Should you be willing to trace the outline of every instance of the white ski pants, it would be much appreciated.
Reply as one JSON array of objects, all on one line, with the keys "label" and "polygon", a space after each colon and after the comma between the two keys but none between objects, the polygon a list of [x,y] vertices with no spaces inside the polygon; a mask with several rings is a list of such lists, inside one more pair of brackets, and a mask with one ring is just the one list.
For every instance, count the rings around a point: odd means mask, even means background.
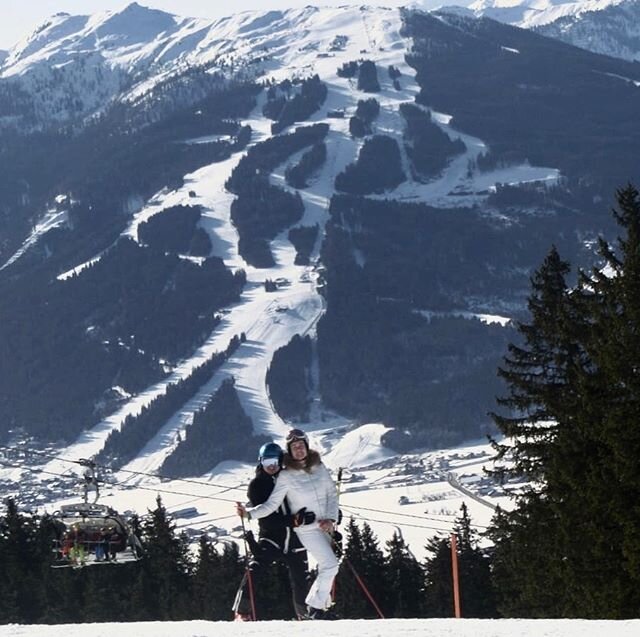
[{"label": "white ski pants", "polygon": [[305,600],[308,606],[319,609],[327,609],[331,604],[331,592],[334,579],[337,574],[339,567],[338,561],[334,553],[329,535],[315,524],[296,528],[295,531],[306,550],[316,560],[318,567],[318,574]]}]

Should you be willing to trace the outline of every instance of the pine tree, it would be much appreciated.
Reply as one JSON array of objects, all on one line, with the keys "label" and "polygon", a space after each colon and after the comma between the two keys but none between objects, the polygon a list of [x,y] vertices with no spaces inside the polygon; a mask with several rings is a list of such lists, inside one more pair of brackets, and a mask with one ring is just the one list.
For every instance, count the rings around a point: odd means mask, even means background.
[{"label": "pine tree", "polygon": [[[192,566],[189,555],[186,536],[176,536],[174,523],[170,521],[166,510],[158,496],[156,509],[150,512],[150,517],[142,526],[145,553],[142,563],[144,574],[143,586],[145,591],[146,609],[159,619],[166,620],[186,619],[189,615],[190,586],[190,574]],[[151,609],[148,605],[150,601],[153,605]]]},{"label": "pine tree", "polygon": [[[356,582],[344,561],[336,578],[335,587],[336,594],[335,609],[339,617],[346,618],[359,618],[364,617],[367,610],[366,603],[362,598]],[[346,542],[344,548],[344,558],[349,560],[356,568],[361,567],[364,561],[364,555],[361,532],[354,519],[350,518],[346,531]]]},{"label": "pine tree", "polygon": [[[500,607],[503,613],[542,616],[561,614],[561,597],[548,595],[550,581],[559,585],[564,577],[562,551],[557,542],[558,526],[557,515],[546,504],[550,484],[546,478],[552,469],[566,463],[562,450],[569,448],[557,441],[576,439],[572,431],[575,427],[575,382],[581,350],[574,335],[578,324],[578,312],[569,294],[565,277],[570,273],[570,265],[562,259],[553,247],[539,270],[531,277],[532,291],[528,304],[531,321],[517,325],[524,343],[509,346],[509,355],[499,373],[509,386],[509,397],[497,400],[499,404],[511,410],[508,415],[493,414],[494,420],[505,438],[501,443],[493,441],[499,457],[511,460],[511,467],[497,471],[499,476],[514,475],[528,478],[530,486],[520,499],[514,512],[496,517],[492,537],[496,545],[496,566],[501,592]],[[520,544],[512,542],[513,533],[517,534]],[[539,576],[546,572],[545,580]]]},{"label": "pine tree", "polygon": [[509,442],[497,445],[501,452],[512,449],[516,473],[535,479],[534,487],[519,498],[515,511],[497,516],[491,533],[496,543],[494,572],[503,612],[537,616],[576,616],[594,618],[622,618],[635,616],[640,602],[640,535],[638,528],[640,481],[637,476],[637,460],[640,449],[640,383],[637,370],[640,346],[640,196],[632,186],[618,192],[618,210],[613,214],[625,234],[613,246],[600,239],[599,252],[602,262],[589,273],[580,272],[577,288],[569,292],[558,277],[565,269],[557,258],[547,260],[534,280],[529,331],[521,329],[526,342],[524,348],[509,360],[503,374],[510,386],[510,396],[501,404],[516,410],[515,415],[495,418]]},{"label": "pine tree", "polygon": [[[375,534],[368,523],[364,521],[361,532],[363,553],[363,563],[360,568],[356,567],[357,571],[373,598],[380,607],[384,608],[386,601],[386,582],[384,581],[385,571],[385,557],[383,552],[380,547],[379,541]],[[360,588],[360,595],[367,605],[368,612],[364,617],[377,617],[377,614],[370,601],[366,599],[365,595]]]},{"label": "pine tree", "polygon": [[[583,312],[587,318],[584,340],[589,364],[580,387],[582,404],[580,437],[582,460],[569,465],[572,489],[556,509],[563,512],[570,507],[571,521],[563,514],[561,527],[567,546],[565,560],[572,571],[572,586],[568,589],[570,610],[581,616],[622,618],[636,616],[640,602],[640,532],[638,528],[640,485],[637,468],[640,446],[640,381],[638,373],[640,353],[640,195],[634,187],[629,186],[617,193],[618,208],[613,214],[624,235],[612,245],[600,239],[599,252],[602,262],[589,273],[581,273],[579,289]],[[565,474],[562,468],[549,479]]]},{"label": "pine tree", "polygon": [[497,616],[497,611],[491,575],[489,558],[479,547],[477,533],[473,527],[468,512],[467,506],[464,502],[461,507],[462,514],[456,521],[454,532],[458,538],[459,568],[461,587],[461,605],[465,617],[489,618]]},{"label": "pine tree", "polygon": [[[473,528],[465,503],[461,507],[461,515],[456,520],[454,527],[457,543],[458,567],[461,611],[463,616],[485,618],[498,616],[493,585],[489,558],[479,547],[477,533]],[[429,541],[426,548],[432,554],[425,562],[426,574],[426,588],[427,612],[429,616],[454,616],[453,580],[451,548],[451,539],[436,537]]]},{"label": "pine tree", "polygon": [[211,599],[217,600],[213,612],[215,620],[227,620],[232,618],[232,608],[236,592],[244,573],[245,561],[240,555],[237,544],[225,542],[222,552],[216,552],[217,565],[215,571],[215,576],[211,582]]},{"label": "pine tree", "polygon": [[376,611],[359,584],[351,568],[353,568],[367,588],[370,594],[379,606],[384,608],[386,587],[384,578],[385,570],[385,560],[377,539],[370,526],[365,522],[361,530],[351,517],[347,527],[347,539],[344,551],[344,558],[336,582],[336,609],[338,616],[346,618],[374,618],[378,616]]},{"label": "pine tree", "polygon": [[43,559],[37,539],[37,521],[34,517],[21,515],[14,500],[10,498],[6,501],[6,514],[0,522],[0,564],[4,576],[0,580],[0,598],[3,602],[0,612],[0,620],[11,622],[34,623],[39,619],[43,611],[43,603],[44,591],[40,582],[43,568]]},{"label": "pine tree", "polygon": [[507,456],[512,462],[511,469],[502,469],[503,473],[524,475],[533,480],[538,480],[548,467],[550,449],[557,432],[554,422],[567,408],[568,379],[571,362],[577,355],[577,346],[569,336],[573,313],[568,300],[566,276],[570,271],[570,265],[561,259],[554,246],[541,267],[531,278],[532,291],[528,304],[531,322],[517,325],[524,342],[520,345],[509,344],[509,354],[498,374],[508,383],[509,397],[498,399],[498,404],[509,409],[509,415],[491,414],[506,440],[500,443],[493,441],[500,458]]},{"label": "pine tree", "polygon": [[218,575],[219,557],[212,545],[211,541],[207,535],[203,534],[200,538],[199,543],[199,552],[197,561],[193,576],[193,610],[195,617],[207,620],[214,620],[216,617],[216,612],[218,601],[212,594],[212,584],[214,580]]},{"label": "pine tree", "polygon": [[424,575],[422,567],[410,551],[401,535],[395,531],[392,537],[386,544],[388,553],[385,559],[385,579],[387,591],[386,608],[386,617],[423,617],[425,612]]},{"label": "pine tree", "polygon": [[427,541],[425,548],[429,556],[425,561],[424,567],[425,571],[425,582],[424,586],[425,598],[425,614],[429,617],[452,617],[454,613],[453,590],[451,564],[451,545],[449,539],[436,536]]}]

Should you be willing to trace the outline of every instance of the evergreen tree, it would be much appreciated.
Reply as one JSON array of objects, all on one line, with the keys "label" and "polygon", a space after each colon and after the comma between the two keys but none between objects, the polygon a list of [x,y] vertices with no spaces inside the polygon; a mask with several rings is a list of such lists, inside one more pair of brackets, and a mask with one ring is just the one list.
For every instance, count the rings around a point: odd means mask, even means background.
[{"label": "evergreen tree", "polygon": [[[498,616],[493,585],[491,578],[490,560],[484,551],[479,548],[477,534],[473,527],[464,502],[461,507],[461,513],[454,526],[457,544],[458,568],[461,610],[464,617],[474,617],[485,618]],[[427,549],[431,555],[425,562],[427,611],[428,616],[450,617],[454,615],[454,603],[451,542],[451,538],[440,538],[436,536],[427,543]]]},{"label": "evergreen tree", "polygon": [[4,600],[0,608],[0,621],[30,623],[36,622],[41,617],[44,591],[40,583],[44,557],[38,549],[36,520],[31,516],[25,516],[20,513],[14,500],[10,498],[6,502],[6,513],[0,522],[0,564],[2,568],[3,576],[0,580],[0,599]]},{"label": "evergreen tree", "polygon": [[478,546],[477,532],[473,529],[466,504],[464,502],[461,507],[462,514],[456,521],[454,529],[458,539],[459,569],[461,584],[461,605],[465,617],[491,618],[497,616],[497,611],[490,569],[490,559]]},{"label": "evergreen tree", "polygon": [[362,531],[352,517],[347,526],[347,539],[344,551],[344,558],[338,575],[336,579],[336,609],[338,616],[346,618],[377,618],[377,613],[352,572],[351,567],[355,570],[378,605],[384,607],[386,585],[385,580],[385,560],[377,539],[368,524],[364,523]]},{"label": "evergreen tree", "polygon": [[[188,609],[190,596],[190,574],[192,566],[189,556],[186,537],[176,535],[174,523],[170,520],[159,496],[156,509],[150,512],[150,517],[142,525],[145,552],[142,562],[144,579],[141,583],[143,587],[143,596],[146,608],[160,620],[174,620],[185,619],[189,617]],[[152,602],[152,607],[147,606]]]},{"label": "evergreen tree", "polygon": [[392,538],[386,543],[388,554],[385,559],[385,566],[387,594],[386,616],[393,617],[423,617],[425,612],[424,575],[422,567],[411,553],[400,533],[394,532]]},{"label": "evergreen tree", "polygon": [[348,560],[357,567],[363,563],[364,559],[361,532],[354,519],[350,518],[346,531],[346,543],[344,547],[344,559],[335,581],[335,589],[336,593],[335,608],[338,616],[345,618],[359,618],[365,616],[366,607],[359,593],[357,584],[354,580],[352,575],[344,564],[344,560]]},{"label": "evergreen tree", "polygon": [[[361,536],[362,540],[363,562],[361,567],[355,567],[358,573],[375,601],[379,607],[384,608],[386,604],[387,585],[385,581],[386,564],[384,554],[380,547],[379,541],[375,534],[368,523],[364,522],[362,528]],[[370,601],[366,597],[360,587],[359,593],[361,597],[367,605],[367,613],[364,617],[376,617],[378,616]]]},{"label": "evergreen tree", "polygon": [[208,536],[204,534],[200,537],[199,544],[199,552],[198,557],[193,575],[193,614],[200,619],[211,620],[215,619],[215,610],[217,605],[217,601],[211,594],[212,589],[211,584],[217,574],[218,556]]},{"label": "evergreen tree", "polygon": [[244,560],[240,555],[236,543],[225,543],[221,553],[216,551],[212,563],[215,568],[216,575],[211,581],[210,599],[217,600],[212,612],[214,620],[227,620],[232,618],[232,608],[236,592],[244,574],[245,566]]},{"label": "evergreen tree", "polygon": [[567,285],[565,279],[570,270],[569,264],[562,260],[554,246],[541,267],[531,278],[532,291],[528,304],[531,319],[531,323],[519,323],[518,328],[524,340],[522,345],[509,344],[509,354],[498,374],[509,384],[509,397],[498,399],[498,404],[509,409],[509,415],[492,414],[497,425],[506,437],[506,441],[494,444],[501,458],[508,455],[512,463],[511,472],[516,475],[524,475],[533,480],[539,479],[549,465],[550,444],[558,431],[552,422],[564,406],[563,398],[568,392],[568,367],[576,346],[568,342],[567,335],[570,325],[571,313],[568,307]]},{"label": "evergreen tree", "polygon": [[451,545],[449,539],[436,536],[428,540],[425,548],[430,555],[425,561],[425,612],[428,617],[450,617],[454,615],[451,563]]},{"label": "evergreen tree", "polygon": [[496,544],[495,577],[501,595],[500,604],[504,613],[538,616],[558,615],[597,618],[635,617],[640,600],[640,552],[637,520],[640,485],[636,472],[640,433],[637,424],[640,411],[640,387],[636,368],[640,355],[640,195],[632,185],[618,192],[618,209],[613,215],[626,234],[613,245],[600,239],[599,255],[603,261],[589,273],[580,272],[577,288],[569,292],[558,275],[567,270],[557,257],[549,258],[533,281],[531,325],[521,329],[526,345],[510,359],[502,373],[509,384],[510,396],[502,404],[516,410],[515,416],[497,417],[496,422],[509,441],[497,446],[503,454],[509,446],[515,460],[514,472],[535,480],[534,487],[520,497],[515,511],[498,515],[491,533]]}]

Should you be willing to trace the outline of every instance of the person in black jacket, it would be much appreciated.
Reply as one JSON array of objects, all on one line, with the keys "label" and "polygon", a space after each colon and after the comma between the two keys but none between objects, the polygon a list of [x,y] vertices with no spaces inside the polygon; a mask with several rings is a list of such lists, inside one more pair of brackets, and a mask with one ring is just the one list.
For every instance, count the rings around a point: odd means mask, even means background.
[{"label": "person in black jacket", "polygon": [[[247,538],[253,554],[249,567],[249,574],[256,601],[256,614],[258,618],[265,616],[260,606],[260,581],[263,568],[275,562],[282,562],[288,567],[295,615],[299,620],[306,616],[306,597],[309,585],[307,553],[292,528],[313,522],[315,518],[313,513],[302,510],[292,514],[286,500],[277,510],[259,521],[259,536],[257,542],[251,535]],[[275,443],[271,442],[262,446],[259,452],[259,460],[255,476],[250,482],[247,494],[249,503],[253,506],[264,503],[269,497],[274,487],[278,474],[282,468],[283,450]],[[251,620],[252,612],[249,587],[246,572],[234,601],[233,609],[237,620]]]}]

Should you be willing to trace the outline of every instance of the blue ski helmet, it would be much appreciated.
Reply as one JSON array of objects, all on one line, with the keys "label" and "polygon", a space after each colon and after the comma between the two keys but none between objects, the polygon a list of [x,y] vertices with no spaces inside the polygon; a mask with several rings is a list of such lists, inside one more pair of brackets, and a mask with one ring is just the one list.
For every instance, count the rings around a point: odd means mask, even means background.
[{"label": "blue ski helmet", "polygon": [[277,458],[279,466],[282,466],[283,451],[279,445],[273,442],[263,444],[259,451],[259,459],[260,464],[264,459],[273,458]]}]

